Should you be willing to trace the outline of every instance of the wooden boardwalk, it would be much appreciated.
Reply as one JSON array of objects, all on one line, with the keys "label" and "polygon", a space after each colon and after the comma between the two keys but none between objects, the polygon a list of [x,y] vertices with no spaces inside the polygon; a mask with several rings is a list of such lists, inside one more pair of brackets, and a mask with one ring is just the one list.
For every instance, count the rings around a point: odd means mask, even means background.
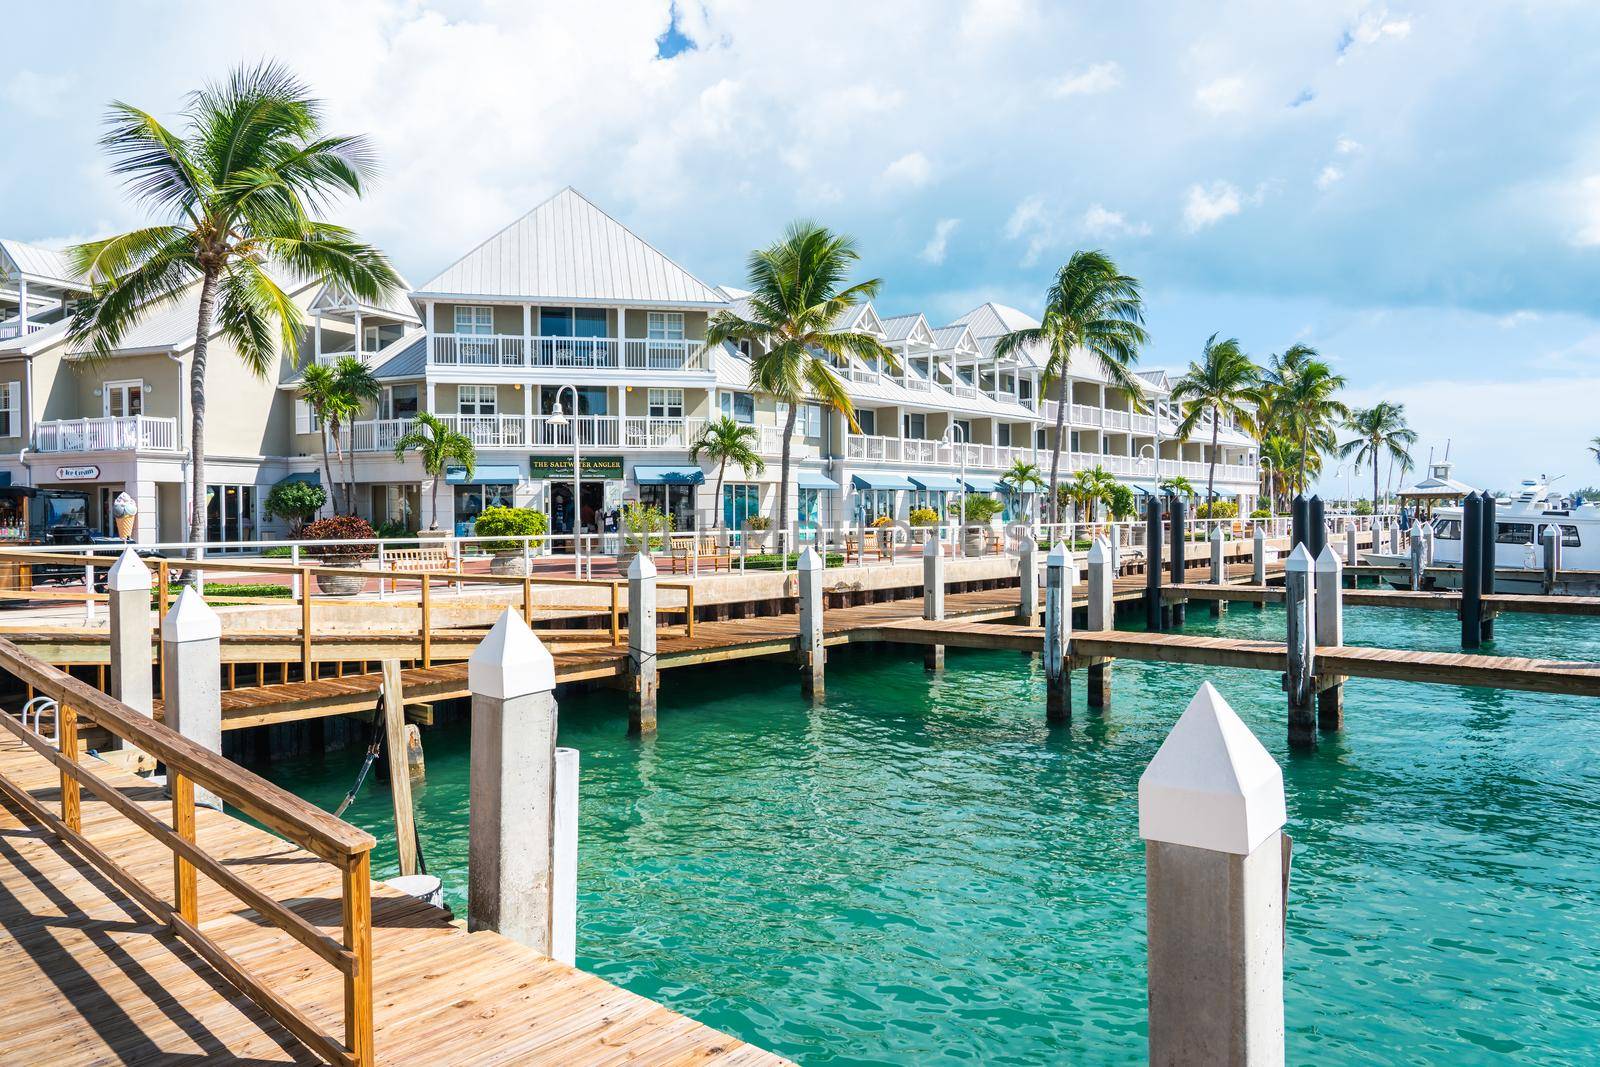
[{"label": "wooden boardwalk", "polygon": [[[1588,617],[1600,616],[1600,597],[1532,594],[1483,594],[1484,610],[1496,613],[1514,613]],[[1461,597],[1457,591],[1423,591],[1380,589],[1344,589],[1341,599],[1346,607],[1410,608],[1423,610],[1458,611]],[[1167,600],[1228,601],[1259,603],[1282,603],[1285,595],[1284,587],[1230,584],[1189,583],[1163,586],[1163,598]]]},{"label": "wooden boardwalk", "polygon": [[[0,794],[0,983],[6,1003],[0,1028],[0,1064],[313,1063],[307,1050],[144,909],[25,813],[19,802]],[[466,933],[439,911],[382,885],[373,885],[372,916],[375,1045],[378,1062],[430,1064],[779,1064],[785,1061],[493,933]],[[338,936],[341,888],[338,872],[300,848],[231,816],[203,808],[197,812],[197,842],[234,872],[329,935]],[[343,1005],[341,976],[202,876],[198,909],[203,931],[328,1030],[338,1031]],[[149,885],[170,884],[173,854],[100,800],[84,796],[81,824],[88,838]],[[41,758],[8,735],[0,739],[0,774],[49,806],[59,802],[60,776]],[[158,788],[107,765],[95,769],[159,819],[171,809]]]}]

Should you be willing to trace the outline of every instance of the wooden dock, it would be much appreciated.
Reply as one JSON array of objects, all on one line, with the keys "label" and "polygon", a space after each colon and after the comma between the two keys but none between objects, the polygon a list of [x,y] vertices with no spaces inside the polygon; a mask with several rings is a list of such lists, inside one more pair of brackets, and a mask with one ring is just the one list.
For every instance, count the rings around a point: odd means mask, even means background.
[{"label": "wooden dock", "polygon": [[[0,1030],[0,1064],[236,1063],[316,1063],[308,1050],[140,903],[103,876],[9,795],[0,794],[0,981],[7,992]],[[469,933],[450,922],[447,914],[383,885],[371,886],[373,1042],[378,1062],[430,1064],[528,1063],[773,1065],[787,1062],[493,933]],[[206,878],[198,880],[199,929],[328,1032],[339,1030],[345,1001],[340,975]],[[337,870],[293,844],[226,814],[203,808],[196,812],[196,842],[237,875],[329,937],[339,937],[341,885]],[[80,809],[83,834],[127,870],[154,887],[172,881],[172,852],[99,799],[85,795]],[[10,736],[0,738],[0,778],[44,806],[60,802],[61,777],[45,760]],[[172,807],[159,787],[100,763],[95,772],[158,820]]]},{"label": "wooden dock", "polygon": [[[1482,594],[1481,601],[1485,610],[1496,613],[1513,613],[1587,617],[1600,617],[1600,597],[1532,594],[1496,594]],[[1423,591],[1380,589],[1344,589],[1341,599],[1346,607],[1406,608],[1454,612],[1459,610],[1461,595],[1455,591]],[[1235,584],[1188,583],[1163,585],[1162,596],[1167,600],[1221,601],[1255,603],[1283,603],[1285,596],[1284,587]]]}]

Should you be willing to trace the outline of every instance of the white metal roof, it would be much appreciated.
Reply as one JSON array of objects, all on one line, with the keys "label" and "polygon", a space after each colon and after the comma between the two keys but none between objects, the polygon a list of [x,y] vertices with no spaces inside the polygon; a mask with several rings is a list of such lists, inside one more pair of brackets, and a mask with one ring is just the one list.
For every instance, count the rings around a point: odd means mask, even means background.
[{"label": "white metal roof", "polygon": [[885,343],[905,343],[925,346],[932,345],[934,340],[933,333],[924,315],[919,312],[885,318],[882,322]]},{"label": "white metal roof", "polygon": [[65,253],[10,239],[0,238],[0,254],[7,264],[1,273],[19,273],[31,282],[38,282],[85,291],[88,287],[82,277],[72,270]]},{"label": "white metal roof", "polygon": [[1041,321],[1016,308],[990,301],[955,319],[952,324],[966,325],[970,327],[975,338],[996,337],[1016,330],[1038,327]]},{"label": "white metal roof", "polygon": [[400,286],[375,302],[356,300],[343,285],[337,282],[328,282],[308,307],[313,312],[320,308],[342,312],[359,310],[364,314],[371,314],[394,319],[409,324],[420,324],[420,319],[406,294],[411,287],[402,277]]},{"label": "white metal roof", "polygon": [[[177,299],[146,311],[131,328],[126,331],[114,350],[118,353],[177,352],[186,351],[194,346],[197,334],[200,287],[198,281],[186,290]],[[314,283],[310,279],[294,275],[281,267],[269,269],[272,276],[288,295],[293,296],[302,292]],[[220,310],[220,300],[214,312],[209,338],[220,334],[220,327],[216,325],[216,310]],[[74,349],[70,354],[81,355],[84,349]]]},{"label": "white metal roof", "polygon": [[729,302],[723,293],[698,279],[568,186],[490,238],[420,288],[414,296],[721,308]]},{"label": "white metal roof", "polygon": [[885,335],[884,325],[870,302],[863,302],[846,307],[829,326],[834,330],[847,331],[852,330],[873,335],[882,340]]}]

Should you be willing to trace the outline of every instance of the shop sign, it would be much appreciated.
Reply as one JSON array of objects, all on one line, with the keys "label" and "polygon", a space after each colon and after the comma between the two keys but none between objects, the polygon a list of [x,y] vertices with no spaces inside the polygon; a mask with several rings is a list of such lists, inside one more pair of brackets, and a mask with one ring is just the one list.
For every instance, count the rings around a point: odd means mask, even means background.
[{"label": "shop sign", "polygon": [[100,469],[94,465],[82,465],[78,466],[65,466],[57,468],[57,478],[64,481],[73,480],[94,480],[100,476]]},{"label": "shop sign", "polygon": [[[530,477],[535,480],[572,481],[572,461],[570,457],[535,456],[530,458]],[[593,456],[583,455],[581,459],[582,479],[587,480],[616,480],[623,478],[623,461],[621,456]]]}]

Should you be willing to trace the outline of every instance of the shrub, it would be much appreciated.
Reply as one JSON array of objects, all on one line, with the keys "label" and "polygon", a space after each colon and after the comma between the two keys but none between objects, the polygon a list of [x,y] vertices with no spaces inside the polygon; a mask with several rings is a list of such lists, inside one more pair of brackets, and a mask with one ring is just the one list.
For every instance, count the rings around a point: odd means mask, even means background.
[{"label": "shrub", "polygon": [[766,516],[754,515],[756,516],[748,516],[745,523],[745,528],[754,531],[765,531],[771,528],[771,519]]},{"label": "shrub", "polygon": [[[339,515],[318,520],[304,526],[300,533],[300,538],[309,541],[358,541],[375,539],[376,534],[368,521],[356,515]],[[335,563],[346,563],[355,562],[372,557],[376,550],[373,544],[353,544],[346,546],[318,546],[312,550],[326,562]]]},{"label": "shrub", "polygon": [[881,515],[871,521],[870,526],[874,528],[880,528],[888,526],[894,521],[892,517],[887,515]]},{"label": "shrub", "polygon": [[1213,502],[1200,504],[1196,509],[1196,518],[1234,518],[1238,516],[1238,505],[1236,501],[1224,500],[1218,500]]},{"label": "shrub", "polygon": [[1118,520],[1127,518],[1135,514],[1136,508],[1136,503],[1134,491],[1130,486],[1117,482],[1110,487],[1107,494],[1107,503],[1114,519]]},{"label": "shrub", "polygon": [[1002,501],[990,495],[966,495],[964,505],[964,517],[967,522],[984,524],[990,522],[1004,511],[1005,506]]},{"label": "shrub", "polygon": [[910,513],[908,520],[910,525],[914,527],[931,527],[937,525],[939,520],[938,514],[934,509],[925,507],[913,509]]},{"label": "shrub", "polygon": [[1249,517],[1253,519],[1266,519],[1271,517],[1271,513],[1269,509],[1265,507],[1259,507],[1252,511]]},{"label": "shrub", "polygon": [[673,528],[673,520],[671,515],[664,513],[653,505],[645,505],[635,500],[624,504],[621,514],[621,524],[629,546],[638,546],[648,540],[651,549],[665,548],[666,537],[649,535],[669,533]]},{"label": "shrub", "polygon": [[290,523],[292,536],[298,537],[303,526],[327,503],[327,492],[321,485],[296,480],[292,481],[281,481],[270,490],[264,502],[264,507],[268,514],[284,519]]},{"label": "shrub", "polygon": [[1354,514],[1361,516],[1369,516],[1373,514],[1373,506],[1371,501],[1363,498],[1355,501],[1354,506]]},{"label": "shrub", "polygon": [[[484,509],[475,522],[475,533],[480,536],[518,538],[540,536],[548,533],[549,525],[546,514],[531,508],[492,506]],[[480,542],[485,551],[498,553],[518,551],[523,543],[519,540]]]}]

